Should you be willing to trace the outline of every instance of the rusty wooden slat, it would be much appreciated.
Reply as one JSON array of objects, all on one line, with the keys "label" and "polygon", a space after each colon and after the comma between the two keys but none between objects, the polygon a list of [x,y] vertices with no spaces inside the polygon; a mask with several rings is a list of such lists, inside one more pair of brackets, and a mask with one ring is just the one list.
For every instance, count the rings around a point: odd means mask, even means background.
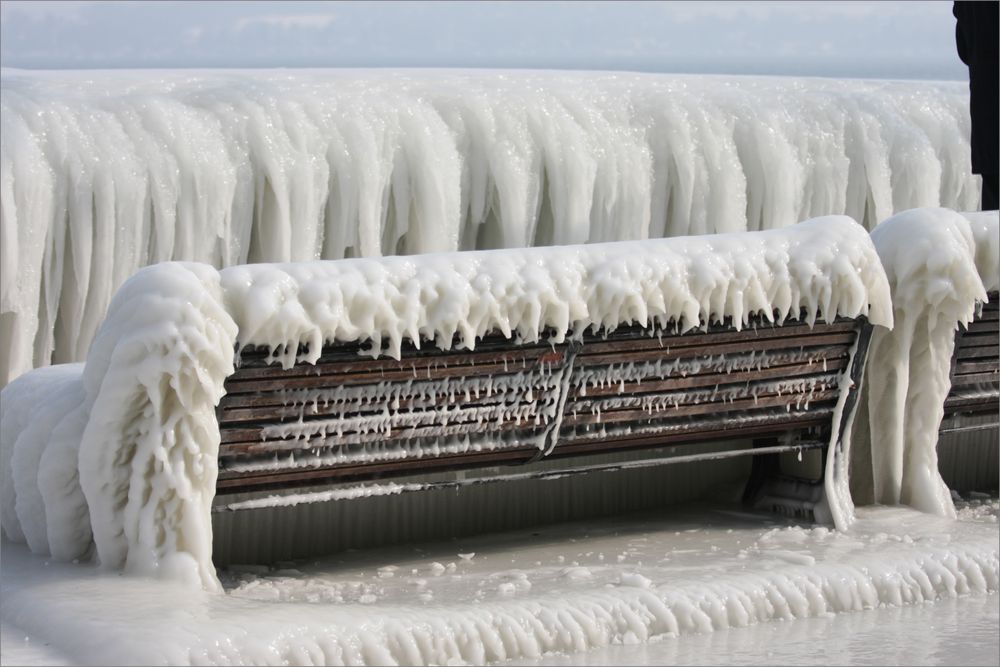
[{"label": "rusty wooden slat", "polygon": [[244,473],[232,476],[220,472],[216,493],[231,493],[270,488],[289,488],[296,485],[306,485],[334,479],[354,481],[411,472],[426,473],[526,461],[538,451],[534,447],[486,452],[475,452],[445,456],[411,459],[401,462],[395,461],[355,465],[293,470],[278,472]]},{"label": "rusty wooden slat", "polygon": [[987,346],[979,346],[961,347],[956,350],[956,355],[959,360],[970,359],[995,358],[998,356],[998,347],[991,345]]},{"label": "rusty wooden slat", "polygon": [[737,433],[729,426],[721,426],[668,433],[638,434],[581,434],[569,432],[562,435],[559,446],[546,458],[556,458],[608,451],[654,447],[679,443],[697,442],[767,435],[775,435],[810,428],[829,428],[833,407],[775,416],[773,421],[741,425]]},{"label": "rusty wooden slat", "polygon": [[996,361],[965,361],[958,364],[955,370],[955,374],[960,374],[984,372],[996,372],[1000,368],[1000,364]]},{"label": "rusty wooden slat", "polygon": [[[269,489],[287,489],[327,482],[359,481],[389,477],[402,474],[439,472],[498,465],[510,465],[527,462],[539,452],[535,447],[521,448],[372,463],[292,470],[231,474],[220,471],[217,489],[219,495],[249,491],[265,491]],[[549,457],[557,458],[609,451],[619,451],[717,440],[735,436],[731,428],[704,428],[639,437],[625,436],[612,436],[598,442],[576,441],[570,436]],[[739,437],[782,433],[786,431],[828,425],[832,410],[805,413],[772,415],[773,422],[740,426]]]},{"label": "rusty wooden slat", "polygon": [[556,350],[554,355],[551,347],[518,348],[514,347],[504,350],[461,352],[438,351],[419,357],[404,357],[400,359],[355,357],[349,360],[336,359],[328,360],[322,357],[315,363],[300,363],[286,370],[277,364],[238,368],[233,379],[244,379],[269,377],[277,373],[287,377],[302,375],[343,373],[347,374],[409,372],[415,369],[432,368],[446,365],[450,367],[468,366],[472,367],[484,364],[530,365],[545,357],[554,362],[561,361],[561,354]]},{"label": "rusty wooden slat", "polygon": [[817,354],[828,353],[839,353],[854,341],[854,333],[816,336],[802,342],[792,341],[782,344],[781,339],[767,339],[759,341],[749,341],[727,344],[711,345],[708,350],[696,347],[686,347],[681,349],[641,351],[637,352],[621,351],[615,353],[588,355],[585,348],[578,356],[578,363],[591,365],[604,364],[617,364],[646,361],[685,359],[745,352],[764,352],[810,350]]},{"label": "rusty wooden slat", "polygon": [[961,387],[971,385],[996,383],[1000,382],[1000,372],[994,370],[993,372],[977,373],[972,373],[959,375],[952,377],[952,387]]},{"label": "rusty wooden slat", "polygon": [[[449,413],[447,425],[429,424],[412,426],[400,425],[391,428],[391,434],[376,432],[362,433],[352,429],[344,429],[342,433],[338,433],[334,425],[330,426],[326,438],[336,438],[346,443],[359,436],[372,435],[380,439],[406,437],[417,437],[431,430],[439,431],[442,436],[486,430],[482,420],[470,411],[463,411],[459,406]],[[260,425],[229,427],[220,431],[222,445],[240,442],[260,443],[265,441],[263,433],[268,426]],[[501,422],[492,430],[533,428],[535,420],[532,415],[519,422],[512,420]],[[299,440],[304,443],[324,437],[317,434],[296,438],[268,438],[270,442]],[[283,424],[270,423],[270,426],[279,425],[295,425],[296,421]],[[431,417],[436,416],[429,410],[426,416]],[[324,421],[322,420],[307,420],[303,423],[308,425],[310,421]],[[539,423],[544,424],[549,420],[543,420]],[[467,430],[470,425],[473,430]]]},{"label": "rusty wooden slat", "polygon": [[1000,331],[1000,322],[995,320],[991,321],[983,320],[973,320],[966,329],[960,325],[959,330],[959,335],[965,335],[968,333],[990,333]]},{"label": "rusty wooden slat", "polygon": [[[348,414],[354,416],[383,414],[386,401],[344,402],[335,403],[331,401],[329,405],[320,404],[314,407],[311,402],[305,405],[301,403],[290,405],[266,405],[247,408],[228,408],[223,410],[219,420],[220,426],[248,422],[270,422],[281,423],[287,419],[297,420],[300,416],[306,419],[330,418],[342,414]],[[434,398],[403,398],[393,401],[393,410],[430,410],[435,406],[430,404],[437,399],[436,406],[452,405],[467,408],[506,404],[510,404],[514,396],[498,393],[488,396],[483,393],[480,397],[467,400],[449,401],[445,395]],[[544,398],[544,390],[534,386],[535,399]],[[523,403],[527,402],[522,393],[517,402]]]},{"label": "rusty wooden slat", "polygon": [[[420,358],[440,355],[519,350],[525,351],[540,348],[552,349],[549,340],[556,332],[546,330],[542,335],[540,340],[533,342],[519,342],[505,337],[500,333],[493,333],[476,340],[475,350],[468,350],[464,345],[461,336],[456,333],[449,348],[443,350],[431,341],[423,341],[419,349],[408,338],[402,341],[400,351],[403,358]],[[370,355],[369,349],[370,341],[341,341],[324,345],[320,356],[320,360],[339,361],[378,360]],[[250,368],[276,364],[277,360],[271,356],[270,349],[249,346],[239,351],[240,366]],[[302,357],[308,350],[302,346],[297,353]],[[392,359],[383,355],[381,359]]]},{"label": "rusty wooden slat", "polygon": [[[227,393],[249,393],[287,389],[312,388],[327,388],[333,386],[376,384],[381,381],[402,381],[427,379],[427,369],[418,368],[416,376],[413,371],[395,371],[378,374],[373,373],[345,374],[334,373],[330,374],[288,377],[275,374],[267,378],[243,380],[237,377],[227,381],[225,386]],[[511,364],[481,364],[483,365],[440,368],[433,370],[432,379],[436,379],[511,375],[523,371],[519,366],[515,367]],[[528,370],[538,370],[536,366]]]},{"label": "rusty wooden slat", "polygon": [[[701,373],[661,380],[649,379],[638,381],[624,381],[625,393],[630,394],[638,392],[648,393],[653,392],[706,387],[717,385],[721,388],[769,379],[813,376],[822,376],[830,372],[846,368],[849,359],[845,350],[843,357],[823,360],[808,364],[803,362],[744,371]],[[618,384],[594,387],[588,384],[585,390],[587,397],[608,396],[619,395],[620,391]],[[578,381],[571,382],[569,400],[580,397],[581,387]],[[825,362],[826,371],[822,370]]]},{"label": "rusty wooden slat", "polygon": [[477,421],[460,422],[457,420],[444,428],[437,426],[400,427],[393,430],[390,436],[380,432],[359,433],[355,432],[345,432],[341,435],[331,433],[325,437],[314,435],[307,438],[276,438],[264,440],[260,437],[260,429],[225,429],[229,431],[239,431],[242,437],[233,437],[220,444],[220,456],[230,453],[243,452],[265,453],[269,451],[296,449],[306,450],[315,448],[332,446],[327,440],[335,440],[338,446],[360,445],[391,440],[430,438],[439,436],[434,431],[445,430],[444,436],[466,435],[476,433],[485,435],[516,432],[533,433],[544,427],[548,420],[536,425],[533,420],[525,420],[520,423],[513,421],[491,423],[487,426]]},{"label": "rusty wooden slat", "polygon": [[[781,340],[788,341],[795,339],[839,333],[852,333],[856,325],[852,322],[842,322],[834,324],[816,324],[813,328],[803,325],[784,327],[749,329],[711,333],[703,333],[696,331],[681,335],[643,337],[628,341],[627,349],[636,351],[649,350],[694,348],[703,348],[707,345],[747,341]],[[597,354],[617,351],[625,347],[624,341],[612,336],[607,340],[585,343],[581,352]],[[788,342],[787,347],[793,346]]]},{"label": "rusty wooden slat", "polygon": [[790,400],[788,395],[767,397],[756,400],[752,399],[743,399],[721,403],[703,403],[664,409],[660,412],[651,414],[642,409],[603,410],[599,415],[580,412],[572,415],[572,406],[567,406],[568,413],[563,419],[562,424],[567,427],[585,424],[604,424],[624,422],[643,422],[704,414],[727,415],[734,412],[771,407],[783,407],[787,405],[793,407],[797,404],[820,404],[828,400],[835,400],[839,395],[839,391],[823,391],[814,393],[811,399],[802,401]]},{"label": "rusty wooden slat", "polygon": [[990,332],[960,332],[958,339],[960,347],[989,346],[1000,348],[1000,332],[996,331]]},{"label": "rusty wooden slat", "polygon": [[945,402],[945,406],[946,414],[953,414],[959,412],[985,412],[996,414],[1000,408],[1000,391],[993,393],[973,396],[949,395]]}]

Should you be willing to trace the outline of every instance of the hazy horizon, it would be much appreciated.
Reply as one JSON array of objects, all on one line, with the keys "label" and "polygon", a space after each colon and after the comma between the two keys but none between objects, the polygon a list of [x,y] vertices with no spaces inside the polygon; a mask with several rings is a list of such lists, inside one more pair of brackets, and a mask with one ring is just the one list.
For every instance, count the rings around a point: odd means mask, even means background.
[{"label": "hazy horizon", "polygon": [[47,69],[347,67],[538,69],[588,69],[678,73],[792,75],[876,78],[967,79],[967,71],[955,52],[952,2],[202,2],[23,2],[12,0],[0,4],[0,64],[6,68]]}]

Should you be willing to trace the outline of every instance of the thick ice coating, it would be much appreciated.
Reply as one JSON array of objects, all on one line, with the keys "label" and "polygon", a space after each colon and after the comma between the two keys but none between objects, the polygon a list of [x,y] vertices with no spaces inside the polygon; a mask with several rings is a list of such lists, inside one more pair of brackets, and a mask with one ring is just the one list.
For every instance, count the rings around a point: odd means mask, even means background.
[{"label": "thick ice coating", "polygon": [[167,260],[200,261],[218,268],[250,262],[276,262],[622,240],[778,228],[819,215],[846,214],[870,228],[896,211],[921,205],[970,210],[978,203],[978,183],[969,171],[968,90],[958,82],[888,82],[817,79],[693,77],[615,73],[345,71],[45,73],[3,70],[0,122],[0,339],[0,386],[33,366],[82,360],[116,289],[141,266]]},{"label": "thick ice coating", "polygon": [[946,397],[951,388],[950,368],[957,329],[971,322],[977,305],[987,299],[986,291],[1000,286],[1000,223],[997,212],[962,214],[943,209],[909,210],[882,222],[871,234],[882,261],[892,290],[895,328],[877,330],[873,336],[866,379],[871,442],[871,464],[874,501],[886,504],[907,504],[924,511],[954,517],[954,508],[949,491],[939,474],[936,447]]},{"label": "thick ice coating", "polygon": [[[87,549],[90,530],[102,564],[197,581],[209,588],[218,587],[211,561],[210,505],[214,496],[220,436],[214,410],[234,363],[234,346],[254,344],[280,349],[283,363],[291,364],[300,345],[307,346],[306,361],[317,358],[323,341],[371,341],[373,353],[398,354],[403,339],[434,341],[440,346],[475,345],[476,338],[492,330],[530,341],[549,334],[558,340],[591,327],[613,328],[629,321],[677,327],[681,330],[729,317],[738,324],[757,312],[770,319],[867,316],[874,324],[892,325],[888,283],[866,230],[848,218],[832,216],[777,230],[636,242],[237,267],[219,272],[203,264],[166,263],[140,270],[116,294],[83,369],[55,367],[31,372],[3,390],[4,422],[0,451],[4,478],[18,483],[3,485],[3,529],[12,540],[27,539],[32,549],[62,558],[78,556]],[[79,445],[79,487],[86,502],[86,514],[72,474],[46,471],[46,462],[77,449],[65,424],[87,424]],[[58,386],[60,407],[38,399],[38,393]],[[37,418],[18,418],[14,405],[36,405]]]},{"label": "thick ice coating", "polygon": [[434,340],[440,348],[449,348],[455,335],[463,347],[474,348],[476,339],[494,330],[531,342],[551,328],[556,342],[585,330],[633,322],[666,326],[676,320],[681,331],[730,316],[738,326],[755,312],[779,321],[805,310],[807,318],[867,314],[874,323],[891,326],[890,307],[880,265],[864,229],[846,217],[828,216],[780,230],[575,246],[467,252],[415,256],[233,267],[220,272],[227,309],[237,323],[239,345],[280,345],[283,364],[292,365],[299,346],[307,346],[306,362],[318,359],[323,341],[371,341],[373,355],[386,346],[388,355],[398,358],[402,340]]}]

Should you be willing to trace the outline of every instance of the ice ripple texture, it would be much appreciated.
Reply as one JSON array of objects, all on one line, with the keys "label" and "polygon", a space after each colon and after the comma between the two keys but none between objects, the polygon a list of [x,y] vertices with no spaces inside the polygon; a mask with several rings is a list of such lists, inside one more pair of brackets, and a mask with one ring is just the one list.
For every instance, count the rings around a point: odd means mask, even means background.
[{"label": "ice ripple texture", "polygon": [[0,386],[36,365],[82,360],[118,286],[143,265],[166,260],[192,260],[223,267],[238,264],[605,241],[777,228],[820,215],[845,213],[870,228],[895,212],[914,207],[977,208],[979,185],[969,170],[967,87],[960,83],[860,81],[550,72],[378,71],[30,72],[3,70],[0,158],[0,335]]}]

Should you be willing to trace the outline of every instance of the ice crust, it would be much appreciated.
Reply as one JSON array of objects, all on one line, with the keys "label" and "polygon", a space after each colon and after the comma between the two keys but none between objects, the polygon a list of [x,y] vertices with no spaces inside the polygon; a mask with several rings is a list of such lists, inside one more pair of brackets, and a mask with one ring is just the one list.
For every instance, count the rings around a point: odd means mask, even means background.
[{"label": "ice crust", "polygon": [[904,503],[926,512],[954,517],[955,511],[951,495],[939,473],[936,446],[946,398],[951,387],[950,368],[957,330],[972,321],[977,305],[987,299],[987,290],[995,290],[1000,284],[1000,220],[996,211],[964,214],[944,209],[920,209],[903,212],[879,224],[871,234],[886,271],[892,293],[895,327],[891,330],[877,329],[872,339],[867,378],[874,501],[891,505]]},{"label": "ice crust", "polygon": [[[524,340],[582,335],[588,327],[612,328],[630,322],[670,324],[682,330],[730,317],[738,326],[754,313],[775,320],[867,316],[875,325],[892,326],[888,283],[867,231],[846,217],[831,215],[777,230],[633,242],[236,267],[218,271],[205,264],[164,263],[142,269],[120,288],[94,341],[85,366],[56,367],[30,372],[4,389],[3,474],[17,484],[4,484],[3,529],[10,539],[26,538],[33,550],[46,553],[50,515],[66,533],[54,557],[80,556],[87,548],[87,521],[102,565],[196,581],[210,590],[218,586],[211,560],[211,506],[215,488],[220,437],[215,410],[234,364],[234,348],[244,345],[270,346],[287,367],[304,344],[303,361],[316,361],[324,341],[371,341],[373,352],[398,355],[403,339],[431,341],[447,349],[458,334],[458,345],[473,348],[478,337],[494,330]],[[90,515],[83,516],[71,474],[43,475],[38,463],[55,458],[48,449],[74,450],[70,430],[55,426],[56,414],[86,425],[79,443],[79,485]],[[71,502],[50,511],[38,497],[59,505],[58,494],[45,485],[57,480]],[[5,419],[24,405],[35,410],[30,418]],[[40,393],[57,384],[60,400],[40,400]],[[49,438],[49,425],[59,429],[59,438]],[[79,525],[64,526],[75,515]]]},{"label": "ice crust", "polygon": [[958,82],[835,81],[826,79],[695,77],[613,73],[413,71],[125,72],[80,73],[4,70],[0,79],[0,335],[0,387],[32,366],[82,360],[116,289],[141,266],[166,260],[198,261],[221,267],[239,264],[622,240],[778,228],[819,215],[846,214],[870,228],[895,212],[916,206],[975,209],[980,185],[969,171],[968,90]]},{"label": "ice crust", "polygon": [[[851,532],[831,531],[824,527],[763,526],[756,516],[720,521],[720,514],[696,511],[678,521],[679,507],[669,516],[622,517],[543,529],[548,539],[519,535],[445,542],[348,555],[327,562],[297,561],[274,569],[263,566],[234,568],[225,574],[228,595],[212,595],[155,581],[101,576],[90,568],[41,563],[17,545],[4,544],[4,620],[39,644],[51,645],[86,664],[220,664],[355,665],[488,664],[639,642],[683,642],[682,636],[887,607],[922,605],[951,598],[996,595],[998,580],[997,500],[976,509],[980,524],[966,510],[962,521],[952,521],[901,508],[862,508]],[[953,657],[955,648],[935,641],[895,655],[900,663],[941,650]],[[742,657],[750,654],[745,641],[730,637],[716,647],[715,662],[737,649]],[[927,626],[892,624],[904,643],[927,634]],[[864,625],[887,618],[877,613],[858,617],[853,632],[839,634],[845,644]],[[763,626],[748,641],[766,646],[774,641],[776,628]],[[842,659],[869,653],[855,645]],[[805,649],[797,654],[804,662],[815,656]],[[995,629],[983,633],[982,641],[995,640]]]}]

